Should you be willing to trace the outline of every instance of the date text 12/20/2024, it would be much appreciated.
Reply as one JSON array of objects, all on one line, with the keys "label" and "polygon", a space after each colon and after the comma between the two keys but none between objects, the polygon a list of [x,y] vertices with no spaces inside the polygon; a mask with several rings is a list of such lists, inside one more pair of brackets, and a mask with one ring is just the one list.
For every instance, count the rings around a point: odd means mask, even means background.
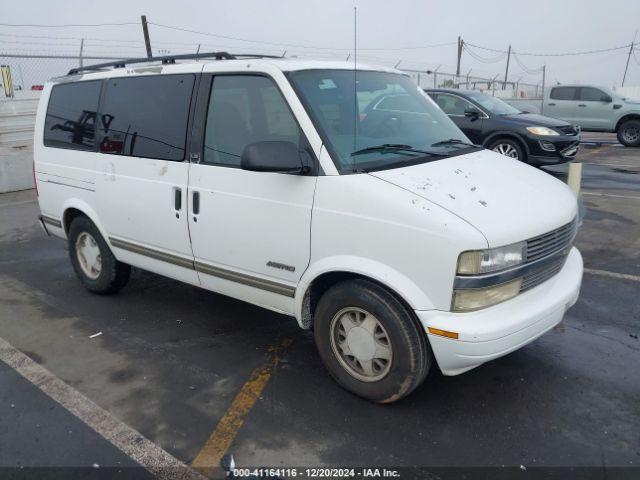
[{"label": "date text 12/20/2024", "polygon": [[399,478],[400,474],[397,470],[384,468],[257,468],[253,469],[249,468],[237,468],[230,472],[232,477],[240,478],[257,477],[261,478],[265,477],[270,478],[289,478],[293,477],[312,478]]}]

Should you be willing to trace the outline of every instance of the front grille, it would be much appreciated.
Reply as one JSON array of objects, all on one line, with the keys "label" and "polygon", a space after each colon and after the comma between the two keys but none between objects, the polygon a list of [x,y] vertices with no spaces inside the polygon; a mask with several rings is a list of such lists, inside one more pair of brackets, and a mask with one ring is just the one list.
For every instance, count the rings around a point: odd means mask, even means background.
[{"label": "front grille", "polygon": [[569,126],[553,127],[556,130],[566,135],[577,135],[578,131],[574,126],[570,125]]},{"label": "front grille", "polygon": [[557,229],[542,235],[537,236],[527,240],[526,263],[530,263],[537,260],[557,252],[564,250],[571,245],[576,231],[576,227],[577,223],[575,219],[573,221]]},{"label": "front grille", "polygon": [[524,276],[520,291],[520,293],[541,284],[560,272],[566,260],[566,256],[562,256],[558,260],[543,268],[535,271]]}]

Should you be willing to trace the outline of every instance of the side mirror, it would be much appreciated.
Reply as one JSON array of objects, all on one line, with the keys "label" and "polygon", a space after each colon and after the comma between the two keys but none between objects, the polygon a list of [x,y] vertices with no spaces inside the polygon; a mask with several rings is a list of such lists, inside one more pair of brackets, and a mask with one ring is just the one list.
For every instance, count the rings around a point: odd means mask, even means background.
[{"label": "side mirror", "polygon": [[480,111],[477,109],[472,107],[468,107],[470,108],[465,109],[464,114],[467,117],[479,117],[480,115]]},{"label": "side mirror", "polygon": [[603,95],[601,98],[601,101],[607,103],[611,103],[613,100],[611,96],[607,95]]},{"label": "side mirror", "polygon": [[301,174],[309,172],[311,168],[311,164],[309,156],[305,151],[301,151],[294,143],[285,141],[262,141],[248,144],[244,149],[241,155],[241,161],[240,165],[243,170],[265,172],[276,172],[294,174]]}]

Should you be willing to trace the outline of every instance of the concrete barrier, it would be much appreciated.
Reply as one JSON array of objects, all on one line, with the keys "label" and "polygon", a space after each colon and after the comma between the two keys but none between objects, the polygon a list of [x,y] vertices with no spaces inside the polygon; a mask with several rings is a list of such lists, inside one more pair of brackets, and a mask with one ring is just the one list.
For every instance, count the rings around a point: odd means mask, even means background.
[{"label": "concrete barrier", "polygon": [[15,191],[34,188],[32,169],[33,157],[33,138],[35,118],[38,98],[28,99],[9,99],[0,101],[0,193]]}]

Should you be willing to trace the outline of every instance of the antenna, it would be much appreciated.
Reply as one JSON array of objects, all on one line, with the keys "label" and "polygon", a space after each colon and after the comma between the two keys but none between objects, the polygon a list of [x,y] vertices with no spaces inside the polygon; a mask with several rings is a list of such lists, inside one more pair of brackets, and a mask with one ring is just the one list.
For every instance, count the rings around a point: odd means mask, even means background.
[{"label": "antenna", "polygon": [[[357,149],[357,136],[359,117],[359,113],[357,93],[357,24],[357,7],[354,6],[354,56],[353,60],[354,90],[354,126],[353,149],[355,152]],[[355,156],[351,158],[353,158],[353,169],[355,172],[355,161],[356,163]]]}]

